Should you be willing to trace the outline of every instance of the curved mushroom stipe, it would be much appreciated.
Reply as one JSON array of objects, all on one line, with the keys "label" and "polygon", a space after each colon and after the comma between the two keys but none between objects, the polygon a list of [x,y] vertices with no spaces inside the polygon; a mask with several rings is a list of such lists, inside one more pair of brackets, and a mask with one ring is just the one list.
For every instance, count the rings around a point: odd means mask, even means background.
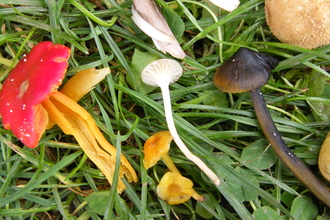
[{"label": "curved mushroom stipe", "polygon": [[271,117],[267,108],[262,94],[259,89],[250,90],[251,98],[258,121],[261,128],[268,141],[270,142],[273,149],[278,156],[283,162],[291,171],[295,176],[298,179],[320,200],[328,206],[330,207],[330,191],[328,187],[316,177],[302,161],[288,148],[277,129]]},{"label": "curved mushroom stipe", "polygon": [[[72,115],[74,114],[67,115],[63,114],[58,108],[54,102],[47,98],[42,104],[45,109],[47,109],[50,118],[67,134],[73,135],[88,158],[95,163],[106,177],[110,184],[113,185],[113,178],[115,166],[115,157],[100,149],[98,144],[93,136],[91,131],[86,124],[86,122],[78,115]],[[120,178],[123,177],[123,171],[121,166],[120,171],[117,190],[120,193],[127,188],[124,183]]]},{"label": "curved mushroom stipe", "polygon": [[[91,136],[96,140],[98,144],[93,147],[95,149],[91,149],[91,147],[83,148],[83,143],[78,142],[84,150],[84,152],[91,151],[98,154],[102,156],[103,153],[98,153],[104,151],[112,157],[116,157],[116,148],[109,143],[105,138],[90,114],[83,108],[74,101],[62,93],[57,91],[50,98],[51,101],[57,109],[52,112],[60,112],[64,115],[67,115],[67,120],[74,117],[79,120],[83,120],[87,128],[80,127],[84,131],[86,137]],[[125,156],[121,153],[120,159],[121,167],[123,170],[125,175],[129,182],[137,182],[138,179],[136,173],[131,165]],[[49,117],[65,132],[67,128],[72,128],[61,124],[66,120],[57,118]],[[69,129],[67,134],[73,135],[77,134],[79,139],[81,133],[75,130]],[[106,170],[102,170],[101,166],[97,166],[103,171],[101,172],[106,172]],[[79,116],[80,117],[75,117],[75,115]],[[123,192],[120,189],[119,192]],[[87,156],[92,159],[89,155]],[[83,138],[79,140],[84,140]],[[95,145],[89,144],[93,146]]]},{"label": "curved mushroom stipe", "polygon": [[198,157],[192,153],[191,152],[184,143],[180,137],[176,129],[174,122],[171,105],[169,88],[168,87],[161,87],[163,97],[165,112],[165,116],[167,124],[174,141],[182,152],[186,157],[197,165],[212,181],[215,185],[220,185],[220,180],[216,174]]},{"label": "curved mushroom stipe", "polygon": [[261,128],[265,136],[278,156],[297,178],[320,200],[325,204],[330,207],[330,191],[328,187],[318,179],[298,157],[288,148],[277,129],[270,115],[261,92],[259,88],[266,83],[270,75],[271,71],[278,63],[273,57],[244,48],[240,48],[237,52],[222,65],[218,69],[214,78],[214,84],[221,90],[225,92],[238,93],[250,91],[251,99],[254,107],[255,113]]}]

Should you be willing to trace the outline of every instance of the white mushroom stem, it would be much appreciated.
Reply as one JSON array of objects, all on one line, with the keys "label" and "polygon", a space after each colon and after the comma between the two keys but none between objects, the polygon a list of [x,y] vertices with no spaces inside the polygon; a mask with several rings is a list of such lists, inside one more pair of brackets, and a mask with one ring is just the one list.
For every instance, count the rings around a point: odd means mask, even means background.
[{"label": "white mushroom stem", "polygon": [[168,85],[167,83],[163,81],[160,86],[162,93],[164,104],[165,115],[168,128],[173,138],[173,139],[177,145],[186,157],[197,165],[214,183],[216,185],[220,185],[220,180],[214,172],[199,158],[190,152],[190,151],[183,142],[179,136],[176,129],[173,118],[171,105],[170,94]]}]

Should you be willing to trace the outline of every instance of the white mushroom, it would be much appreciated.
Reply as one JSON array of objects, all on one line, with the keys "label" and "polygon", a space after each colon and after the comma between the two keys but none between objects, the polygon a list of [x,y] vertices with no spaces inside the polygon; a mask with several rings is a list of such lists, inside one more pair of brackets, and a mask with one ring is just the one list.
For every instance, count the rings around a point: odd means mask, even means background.
[{"label": "white mushroom", "polygon": [[156,86],[161,88],[164,104],[165,115],[167,124],[170,132],[175,142],[180,149],[186,157],[197,165],[216,185],[220,185],[220,180],[212,170],[210,170],[202,160],[190,152],[179,136],[176,129],[173,118],[171,104],[169,88],[169,84],[175,82],[181,77],[183,70],[179,63],[177,61],[169,59],[159,59],[147,65],[144,69],[142,73],[142,81],[147,84],[152,86]]},{"label": "white mushroom", "polygon": [[174,57],[180,59],[184,59],[186,55],[173,33],[163,15],[156,5],[153,0],[133,0],[134,5],[132,7],[132,19],[137,26],[146,34],[151,37],[156,47],[164,53],[168,52],[170,54]]},{"label": "white mushroom", "polygon": [[238,0],[208,0],[211,2],[215,5],[227,11],[232,11],[238,7],[240,3],[240,1]]},{"label": "white mushroom", "polygon": [[132,19],[139,28],[154,40],[163,42],[168,44],[172,43],[175,39],[176,38],[172,35],[167,34],[161,30],[158,29],[149,23],[145,20],[143,18],[135,8],[136,7],[132,6]]}]

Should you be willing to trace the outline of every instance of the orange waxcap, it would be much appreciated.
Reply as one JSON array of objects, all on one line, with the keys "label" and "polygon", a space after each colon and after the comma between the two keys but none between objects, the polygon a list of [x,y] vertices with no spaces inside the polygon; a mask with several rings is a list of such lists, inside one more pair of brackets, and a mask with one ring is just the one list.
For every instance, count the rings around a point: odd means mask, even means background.
[{"label": "orange waxcap", "polygon": [[147,169],[153,166],[168,152],[170,148],[170,144],[173,139],[169,131],[160,131],[162,132],[158,132],[152,136],[145,142],[144,147],[144,158],[143,163],[145,168]]},{"label": "orange waxcap", "polygon": [[205,199],[205,198],[197,193],[193,188],[193,182],[189,179],[184,177],[178,173],[174,172],[167,172],[162,178],[158,186],[157,187],[157,193],[160,198],[165,201],[169,204],[174,205],[183,203],[190,199],[192,197],[201,202],[206,200]]}]

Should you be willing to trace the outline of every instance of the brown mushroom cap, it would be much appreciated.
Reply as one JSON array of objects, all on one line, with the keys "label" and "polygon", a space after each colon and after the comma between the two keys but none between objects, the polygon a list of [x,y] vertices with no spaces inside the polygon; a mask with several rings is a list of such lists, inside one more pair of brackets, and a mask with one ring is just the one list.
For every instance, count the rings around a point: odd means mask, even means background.
[{"label": "brown mushroom cap", "polygon": [[219,90],[229,93],[239,93],[248,91],[259,88],[266,84],[270,76],[271,70],[273,68],[278,64],[278,61],[273,57],[244,48],[240,48],[239,50],[218,68],[214,77],[214,83]]},{"label": "brown mushroom cap", "polygon": [[330,1],[326,0],[265,0],[265,9],[267,22],[274,35],[282,42],[306,48],[311,49],[329,44],[330,40]]}]

